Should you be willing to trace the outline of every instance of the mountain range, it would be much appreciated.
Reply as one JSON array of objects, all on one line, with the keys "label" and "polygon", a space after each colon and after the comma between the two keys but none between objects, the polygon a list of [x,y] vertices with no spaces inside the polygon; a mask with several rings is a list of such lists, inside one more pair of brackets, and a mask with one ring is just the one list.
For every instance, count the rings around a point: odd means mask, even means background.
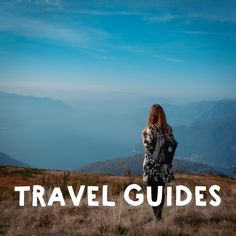
[{"label": "mountain range", "polygon": [[[21,161],[34,167],[54,169],[75,169],[97,161],[106,161],[120,157],[129,157],[136,153],[144,154],[141,142],[141,131],[145,125],[150,106],[160,100],[156,98],[150,98],[147,103],[128,99],[124,104],[125,98],[122,98],[122,104],[117,97],[107,101],[103,100],[97,103],[95,98],[94,103],[90,100],[89,105],[85,102],[79,101],[81,106],[76,107],[59,100],[45,97],[26,96],[0,92],[0,151],[16,157]],[[176,138],[179,144],[176,155],[179,159],[198,161],[226,174],[232,174],[232,166],[236,166],[236,101],[227,99],[215,101],[205,101],[193,102],[179,105],[166,103],[162,104],[166,112],[168,121],[173,127]],[[125,105],[124,111],[121,109]]]}]

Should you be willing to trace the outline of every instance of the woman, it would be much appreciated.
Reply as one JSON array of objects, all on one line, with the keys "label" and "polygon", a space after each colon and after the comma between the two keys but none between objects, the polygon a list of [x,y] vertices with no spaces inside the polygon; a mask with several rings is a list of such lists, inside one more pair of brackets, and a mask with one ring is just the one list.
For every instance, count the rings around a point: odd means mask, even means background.
[{"label": "woman", "polygon": [[160,205],[156,207],[153,207],[154,217],[155,215],[156,220],[160,220],[162,217],[162,211],[165,199],[165,195],[164,191],[165,183],[161,177],[160,178],[161,174],[154,177],[149,175],[148,172],[148,167],[149,163],[153,161],[152,157],[153,151],[154,153],[156,143],[157,141],[158,135],[163,134],[168,135],[173,137],[173,132],[172,127],[168,124],[166,120],[166,116],[164,110],[161,105],[157,104],[154,104],[151,108],[147,121],[148,125],[143,129],[142,134],[142,142],[144,146],[145,154],[144,160],[143,167],[144,172],[143,179],[147,184],[147,186],[151,186],[152,188],[152,200],[155,201],[157,200],[157,194],[158,186],[163,186],[162,196],[162,200]]}]

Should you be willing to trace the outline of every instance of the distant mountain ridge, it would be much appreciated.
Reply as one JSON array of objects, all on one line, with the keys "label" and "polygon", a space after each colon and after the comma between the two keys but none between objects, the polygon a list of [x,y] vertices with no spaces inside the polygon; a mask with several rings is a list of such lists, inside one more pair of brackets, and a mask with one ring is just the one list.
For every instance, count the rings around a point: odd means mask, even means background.
[{"label": "distant mountain ridge", "polygon": [[[140,134],[145,124],[151,104],[161,101],[156,98],[150,98],[147,103],[141,102],[141,98],[135,104],[135,100],[129,101],[122,97],[122,105],[126,105],[124,111],[118,100],[109,100],[108,104],[100,103],[102,112],[95,99],[88,107],[85,101],[79,101],[85,105],[81,108],[73,107],[59,100],[50,98],[29,96],[0,92],[0,149],[8,153],[15,153],[19,160],[37,168],[70,169],[96,161],[108,160],[117,157],[125,157],[130,156],[134,153],[143,153]],[[232,174],[232,166],[236,165],[236,101],[227,99],[216,101],[207,101],[193,102],[180,105],[162,104],[166,112],[168,121],[173,127],[176,138],[179,144],[176,154],[179,159],[191,160],[203,163],[227,174]],[[113,104],[113,111],[104,109]],[[118,104],[119,110],[115,111]]]},{"label": "distant mountain ridge", "polygon": [[1,113],[2,113],[0,117],[1,119],[6,118],[4,119],[9,118],[13,120],[24,123],[24,120],[31,120],[37,118],[35,117],[42,118],[44,113],[45,114],[49,115],[48,114],[52,115],[55,113],[59,115],[61,114],[61,110],[62,111],[72,112],[72,108],[66,104],[59,100],[46,97],[40,97],[21,95],[8,93],[4,92],[0,92],[0,103]]},{"label": "distant mountain ridge", "polygon": [[[125,124],[123,114],[104,114],[98,112],[99,107],[94,111],[90,106],[88,110],[81,108],[73,107],[59,100],[50,98],[29,96],[0,92],[0,150],[4,150],[7,153],[13,152],[24,162],[38,168],[69,169],[86,163],[88,159],[100,160],[109,158],[115,155],[116,156],[126,155],[132,152],[132,148],[135,143],[132,139],[134,133],[130,127],[130,123]],[[103,132],[114,127],[113,123],[117,123],[117,127],[112,138],[110,132]],[[110,138],[109,149],[106,143]],[[124,138],[124,132],[128,133]],[[116,146],[118,142],[121,147]],[[93,149],[88,147],[93,145]],[[106,153],[103,152],[106,147]],[[96,101],[93,105],[96,106]]]},{"label": "distant mountain ridge", "polygon": [[[224,99],[219,101],[206,101],[178,106],[167,105],[166,108],[167,117],[170,121],[170,124],[180,124],[174,126],[174,132],[179,144],[176,153],[176,155],[182,159],[188,160],[192,160],[206,164],[228,175],[232,175],[232,170],[233,166],[236,166],[236,101],[234,100]],[[143,153],[143,146],[140,141],[134,148],[135,153]]]},{"label": "distant mountain ridge", "polygon": [[67,107],[69,106],[67,105],[60,100],[52,98],[47,97],[43,97],[27,95],[21,95],[12,93],[4,92],[0,91],[0,101],[2,106],[7,99],[8,104],[12,103],[13,106],[16,101],[21,104],[24,105],[25,105],[25,103],[29,104],[31,103],[36,106],[38,105],[43,106],[44,106],[47,104],[48,107],[50,105],[54,107],[56,106],[54,105]]},{"label": "distant mountain ridge", "polygon": [[[93,173],[109,174],[121,176],[126,174],[124,173],[130,170],[131,174],[132,175],[137,176],[142,175],[142,168],[144,156],[143,154],[136,154],[136,155],[104,161],[96,162],[83,166],[78,170],[82,172]],[[219,174],[219,172],[214,169],[206,164],[200,163],[195,161],[183,160],[175,158],[173,162],[173,166],[174,170],[182,172],[195,173],[212,173]]]},{"label": "distant mountain ridge", "polygon": [[231,118],[236,117],[236,101],[234,100],[224,99],[216,102],[212,102],[212,106],[208,110],[204,111],[201,115],[197,120],[203,120],[220,119]]},{"label": "distant mountain ridge", "polygon": [[8,155],[2,152],[0,152],[0,166],[11,166],[24,167],[28,167],[30,166],[20,161],[16,160]]},{"label": "distant mountain ridge", "polygon": [[[222,99],[223,100],[211,101],[206,101],[194,102],[178,105],[169,104],[167,103],[161,104],[165,110],[169,123],[174,126],[187,125],[200,121],[214,119],[229,118],[236,117],[236,100]],[[150,107],[143,107],[138,110],[129,116],[137,123],[142,124],[146,123],[146,121]]]}]

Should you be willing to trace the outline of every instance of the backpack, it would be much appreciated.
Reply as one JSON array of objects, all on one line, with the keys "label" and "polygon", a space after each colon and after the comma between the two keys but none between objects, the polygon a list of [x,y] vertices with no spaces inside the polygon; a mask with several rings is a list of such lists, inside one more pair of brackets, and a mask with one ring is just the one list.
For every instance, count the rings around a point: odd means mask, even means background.
[{"label": "backpack", "polygon": [[163,135],[158,124],[156,124],[157,130],[157,139],[154,151],[152,155],[154,161],[156,161],[159,163],[168,164],[172,164],[172,163],[176,149],[178,144],[173,135],[171,135],[171,130],[170,132],[171,127],[169,125],[169,133]]},{"label": "backpack", "polygon": [[164,183],[169,183],[173,180],[175,179],[174,174],[172,170],[172,163],[175,153],[178,144],[174,137],[171,133],[171,128],[169,125],[169,133],[167,134],[162,134],[161,130],[158,124],[156,126],[157,128],[156,143],[154,151],[152,155],[152,160],[150,160],[149,167],[149,177],[155,180],[163,180]]}]

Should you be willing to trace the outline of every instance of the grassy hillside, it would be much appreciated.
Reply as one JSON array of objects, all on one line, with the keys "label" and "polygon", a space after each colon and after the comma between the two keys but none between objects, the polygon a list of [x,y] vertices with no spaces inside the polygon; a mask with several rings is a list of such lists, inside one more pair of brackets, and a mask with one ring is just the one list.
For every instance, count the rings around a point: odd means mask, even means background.
[{"label": "grassy hillside", "polygon": [[[141,175],[142,175],[142,168],[144,156],[144,154],[137,154],[132,156],[113,159],[111,160],[95,162],[81,167],[79,170],[82,172],[97,173],[117,175],[123,175],[127,172],[131,172],[129,173],[134,176]],[[218,172],[211,167],[206,164],[201,163],[194,161],[187,160],[183,160],[175,158],[173,162],[173,166],[174,170],[182,172],[195,173],[213,173],[217,174],[220,172]]]},{"label": "grassy hillside", "polygon": [[[193,189],[195,185],[209,185],[217,184],[222,187],[220,193],[222,201],[220,207],[196,207],[192,203],[185,207],[178,207],[174,206],[170,207],[164,206],[163,215],[163,220],[158,223],[146,223],[153,217],[151,208],[146,202],[138,207],[134,207],[127,204],[123,199],[123,191],[128,184],[132,183],[136,183],[144,187],[142,181],[141,177],[131,177],[113,176],[97,174],[88,174],[76,172],[67,172],[17,167],[0,167],[0,234],[5,235],[143,235],[191,235],[194,233],[196,235],[235,235],[236,229],[236,189],[235,180],[225,177],[206,175],[176,174],[176,181],[173,182],[173,186],[181,184]],[[18,206],[18,195],[14,191],[14,186],[21,185],[32,185],[35,184],[42,184],[46,189],[47,195],[51,192],[53,187],[61,187],[64,195],[68,195],[65,186],[70,185],[77,189],[81,184],[90,185],[96,185],[100,186],[104,184],[109,184],[109,198],[116,201],[116,207],[88,207],[86,195],[82,198],[82,204],[78,207],[74,207],[68,197],[66,200],[66,206],[53,205],[53,207],[32,207],[30,194],[26,195],[26,204],[23,208]],[[209,199],[209,195],[205,193],[205,198]],[[97,199],[101,199],[100,191]]]}]

